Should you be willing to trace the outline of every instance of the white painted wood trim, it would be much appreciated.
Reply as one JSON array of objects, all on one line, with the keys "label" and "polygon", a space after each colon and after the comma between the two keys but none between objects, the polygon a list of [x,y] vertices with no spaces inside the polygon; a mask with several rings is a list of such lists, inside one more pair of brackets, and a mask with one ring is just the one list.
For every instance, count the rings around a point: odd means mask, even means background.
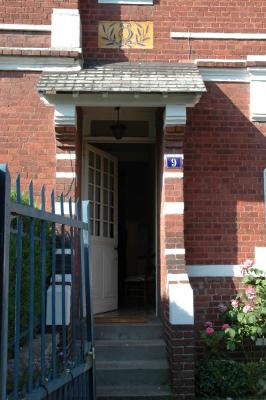
[{"label": "white painted wood trim", "polygon": [[70,153],[71,154],[67,153],[57,153],[56,155],[56,159],[59,160],[75,160],[76,158],[76,154]]},{"label": "white painted wood trim", "polygon": [[47,57],[41,56],[37,57],[25,56],[0,56],[0,70],[9,71],[41,71],[58,72],[77,71],[81,71],[81,64],[80,60],[74,60],[74,58],[62,57]]},{"label": "white painted wood trim", "polygon": [[187,265],[186,269],[189,277],[191,278],[196,277],[242,277],[241,269],[241,265],[223,265],[217,264],[219,265]]},{"label": "white painted wood trim", "polygon": [[163,211],[164,215],[180,215],[184,214],[184,202],[165,202],[164,204]]},{"label": "white painted wood trim", "polygon": [[0,24],[0,30],[15,31],[28,31],[51,32],[51,25],[47,25],[21,24]]},{"label": "white painted wood trim", "polygon": [[184,177],[184,173],[182,172],[164,172],[163,175],[163,179],[182,179]]},{"label": "white painted wood trim", "polygon": [[165,254],[166,256],[173,255],[185,255],[185,249],[183,248],[174,248],[170,249],[165,249]]},{"label": "white painted wood trim", "polygon": [[199,69],[202,75],[204,81],[215,81],[236,82],[245,82],[249,83],[250,81],[250,77],[248,72],[246,68],[203,68],[199,67]]},{"label": "white painted wood trim", "polygon": [[204,39],[208,40],[212,39],[219,40],[266,40],[266,34],[264,33],[235,33],[213,32],[171,32],[171,38],[176,39]]},{"label": "white painted wood trim", "polygon": [[[195,59],[195,64],[197,64],[199,62],[217,63],[219,62],[226,63],[242,63],[246,61],[245,59],[231,59],[213,58],[198,58],[200,59]],[[247,58],[248,59],[249,55]]]},{"label": "white painted wood trim", "polygon": [[164,160],[165,160],[170,157],[170,158],[173,157],[179,157],[183,159],[184,159],[184,154],[182,153],[175,153],[171,154],[164,154]]},{"label": "white painted wood trim", "polygon": [[141,5],[153,5],[153,0],[98,0],[98,3],[101,4],[124,4]]},{"label": "white painted wood trim", "polygon": [[60,8],[58,9],[53,9],[51,28],[52,26],[51,41],[51,47],[54,48],[62,47],[66,50],[70,48],[81,48],[81,24],[79,10],[77,9],[68,9]]},{"label": "white painted wood trim", "polygon": [[171,324],[176,325],[194,325],[194,301],[193,290],[189,283],[175,283],[173,284],[169,284],[168,290],[169,298],[169,320]]},{"label": "white painted wood trim", "polygon": [[42,47],[6,47],[2,46],[1,48],[0,46],[0,50],[5,50],[32,51],[69,51],[80,52],[81,54],[81,48],[79,47],[67,47],[69,48],[63,47],[46,47],[48,48]]},{"label": "white painted wood trim", "polygon": [[72,179],[76,178],[76,173],[74,172],[56,172],[56,178]]}]

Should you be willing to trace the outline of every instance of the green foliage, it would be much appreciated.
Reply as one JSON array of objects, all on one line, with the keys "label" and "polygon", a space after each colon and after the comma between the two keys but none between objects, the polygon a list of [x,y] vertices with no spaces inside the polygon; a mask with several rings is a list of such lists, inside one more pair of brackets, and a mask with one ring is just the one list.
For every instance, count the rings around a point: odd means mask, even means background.
[{"label": "green foliage", "polygon": [[[29,323],[29,304],[30,282],[30,237],[29,233],[30,229],[30,218],[26,217],[23,217],[22,257],[21,274],[21,285],[20,320],[21,322],[20,327],[21,333],[26,331]],[[16,232],[17,228],[17,219],[16,217],[11,221],[10,250],[9,275],[9,340],[14,339],[15,323],[15,297],[16,288],[17,236]],[[39,220],[35,220],[34,235],[34,273],[35,277],[34,288],[34,325],[38,325],[40,319],[41,309],[41,244],[40,239],[41,227],[41,223]],[[46,223],[46,277],[48,277],[50,273],[50,227]],[[29,200],[28,196],[23,194],[21,200],[22,204],[29,205]],[[12,201],[16,201],[16,194],[12,191],[11,196]]]},{"label": "green foliage", "polygon": [[204,359],[196,364],[196,392],[197,398],[222,399],[226,398],[226,397],[243,399],[265,399],[266,391],[266,362],[262,361],[245,363],[244,362],[229,360],[210,360]]},{"label": "green foliage", "polygon": [[[265,340],[266,336],[266,274],[253,266],[253,261],[247,260],[243,266],[243,282],[246,286],[245,291],[232,300],[229,305],[220,304],[218,308],[220,312],[220,324],[215,326],[210,320],[205,323],[205,330],[199,333],[204,347],[204,357],[197,364],[196,387],[198,398],[222,399],[228,397],[236,399],[266,399],[266,375],[265,346],[256,347],[256,341],[260,339]],[[236,361],[235,350],[237,355],[241,360]]]}]

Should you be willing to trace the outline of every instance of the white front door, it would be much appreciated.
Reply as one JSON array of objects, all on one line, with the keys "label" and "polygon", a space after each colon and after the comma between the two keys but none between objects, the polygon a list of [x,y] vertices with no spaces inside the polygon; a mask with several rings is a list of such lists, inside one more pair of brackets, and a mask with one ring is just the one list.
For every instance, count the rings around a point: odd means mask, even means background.
[{"label": "white front door", "polygon": [[109,154],[87,144],[84,168],[84,197],[90,199],[90,212],[91,248],[90,257],[93,304],[94,313],[99,313],[114,310],[118,308],[118,266],[117,241],[117,160]]}]

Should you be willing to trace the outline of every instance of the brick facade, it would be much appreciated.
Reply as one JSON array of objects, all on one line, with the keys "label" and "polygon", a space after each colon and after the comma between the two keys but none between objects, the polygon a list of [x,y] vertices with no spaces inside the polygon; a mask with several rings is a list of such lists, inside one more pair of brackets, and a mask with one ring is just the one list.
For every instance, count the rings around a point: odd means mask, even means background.
[{"label": "brick facade", "polygon": [[41,101],[35,89],[40,73],[18,72],[8,72],[0,71],[0,116],[1,120],[0,129],[0,162],[8,162],[12,177],[20,172],[23,183],[33,178],[36,193],[40,193],[40,188],[42,184],[46,185],[48,191],[52,190],[55,185],[55,169],[56,165],[55,154],[55,140],[53,122],[53,109],[45,106]]},{"label": "brick facade", "polygon": [[[189,282],[194,292],[194,315],[195,325],[171,324],[169,320],[169,285],[178,283],[169,281],[168,277],[180,274],[187,275],[187,266],[209,265],[217,268],[221,265],[237,265],[247,258],[254,258],[254,246],[266,246],[263,195],[263,170],[266,165],[266,122],[250,122],[250,82],[206,82],[207,91],[194,108],[189,108],[185,126],[166,126],[159,155],[180,153],[184,154],[184,168],[177,170],[185,176],[177,179],[165,177],[160,195],[161,207],[158,241],[160,249],[160,278],[161,300],[173,386],[178,399],[186,400],[194,398],[194,355],[201,350],[195,342],[195,333],[207,320],[218,321],[218,303],[229,301],[242,287],[238,277],[206,277],[190,278]],[[50,24],[53,8],[81,9],[83,59],[123,61],[192,61],[198,58],[211,60],[197,64],[202,67],[243,68],[260,65],[245,61],[248,55],[266,55],[266,40],[238,40],[174,39],[170,37],[171,32],[217,32],[266,33],[266,6],[263,0],[245,2],[245,8],[240,1],[226,0],[218,2],[195,0],[155,0],[153,6],[98,4],[96,0],[70,0],[20,1],[2,0],[0,4],[0,23],[11,24]],[[35,90],[41,71],[0,71],[0,162],[8,162],[12,174],[21,173],[23,184],[33,177],[36,194],[44,182],[49,192],[56,185],[56,199],[63,192],[65,202],[80,195],[81,191],[82,129],[80,122],[83,108],[78,109],[76,126],[54,126],[54,107],[46,107]],[[98,21],[126,21],[152,21],[154,25],[154,49],[129,49],[98,49]],[[0,34],[0,56],[46,57],[72,57],[77,60],[81,55],[72,49],[47,50],[51,45],[51,32],[23,32],[2,30]],[[184,213],[168,214],[163,212],[165,203],[179,203],[184,202]],[[218,61],[214,64],[211,59],[242,59],[243,63]],[[161,159],[160,178],[169,171]],[[185,249],[184,254],[170,254],[165,251],[173,249]],[[29,50],[24,48],[45,48],[45,50]]]},{"label": "brick facade", "polygon": [[[243,41],[170,39],[170,32],[235,32],[262,33],[266,32],[266,25],[263,16],[265,12],[265,3],[261,1],[249,1],[245,3],[245,7],[235,1],[229,0],[223,0],[219,5],[209,0],[203,3],[199,0],[189,0],[185,2],[181,0],[165,0],[155,1],[153,6],[119,5],[98,4],[93,0],[83,0],[80,5],[80,9],[83,25],[83,46],[85,58],[112,59],[149,61],[154,60],[171,61],[201,58],[243,58],[250,54],[266,54],[266,41]],[[100,20],[128,21],[154,21],[154,49],[141,51],[132,49],[128,50],[98,49],[98,24]]]},{"label": "brick facade", "polygon": [[54,8],[69,8],[78,9],[78,0],[45,0],[41,1],[35,0],[27,0],[25,3],[25,0],[0,0],[0,23],[11,24],[44,24],[42,25],[50,24],[51,20],[51,15]]},{"label": "brick facade", "polygon": [[264,123],[251,123],[249,117],[249,84],[225,83],[209,83],[207,87],[207,93],[203,95],[198,105],[193,109],[189,109],[184,148],[184,182],[185,188],[184,192],[186,208],[185,217],[185,236],[186,260],[188,264],[239,264],[247,258],[254,258],[254,246],[265,246],[264,208],[263,199],[263,170],[266,164],[265,143],[266,128]]}]

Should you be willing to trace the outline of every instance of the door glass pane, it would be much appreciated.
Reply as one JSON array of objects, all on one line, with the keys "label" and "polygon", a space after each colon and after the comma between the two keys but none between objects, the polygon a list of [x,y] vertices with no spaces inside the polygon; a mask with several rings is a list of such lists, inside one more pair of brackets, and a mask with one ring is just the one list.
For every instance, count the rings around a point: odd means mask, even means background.
[{"label": "door glass pane", "polygon": [[113,175],[114,173],[114,162],[112,161],[110,161],[110,174]]},{"label": "door glass pane", "polygon": [[91,235],[94,235],[94,228],[93,223],[93,219],[91,219],[90,222],[90,229]]},{"label": "door glass pane", "polygon": [[108,159],[104,158],[104,172],[108,172]]},{"label": "door glass pane", "polygon": [[105,190],[103,192],[103,202],[106,206],[108,203],[108,192],[109,191]]},{"label": "door glass pane", "polygon": [[100,236],[100,221],[95,221],[95,236]]},{"label": "door glass pane", "polygon": [[110,205],[113,206],[114,204],[114,193],[112,192],[110,192]]},{"label": "door glass pane", "polygon": [[109,207],[105,206],[103,208],[103,219],[104,221],[108,221],[108,208]]},{"label": "door glass pane", "polygon": [[89,183],[92,184],[94,183],[94,170],[91,168],[89,168]]},{"label": "door glass pane", "polygon": [[109,223],[105,222],[103,224],[103,235],[104,237],[108,237],[108,224]]},{"label": "door glass pane", "polygon": [[89,200],[92,201],[94,200],[94,186],[93,185],[89,185],[89,191],[88,196],[89,194]]},{"label": "door glass pane", "polygon": [[100,155],[96,155],[96,168],[100,170],[101,168],[101,156]]},{"label": "door glass pane", "polygon": [[96,171],[96,185],[100,186],[101,184],[101,175],[100,171]]},{"label": "door glass pane", "polygon": [[114,188],[114,179],[112,175],[110,178],[110,189],[113,190]]},{"label": "door glass pane", "polygon": [[112,224],[110,224],[110,238],[113,238],[114,236],[114,225]]},{"label": "door glass pane", "polygon": [[94,153],[90,151],[89,154],[89,164],[90,166],[94,166],[94,157],[95,157]]},{"label": "door glass pane", "polygon": [[109,210],[109,220],[110,222],[114,222],[114,209],[110,207]]},{"label": "door glass pane", "polygon": [[95,195],[95,201],[100,202],[101,200],[101,189],[97,187],[96,186]]},{"label": "door glass pane", "polygon": [[96,204],[95,207],[95,217],[96,219],[100,219],[100,204]]},{"label": "door glass pane", "polygon": [[94,216],[94,207],[93,203],[90,203],[90,217],[93,218]]},{"label": "door glass pane", "polygon": [[108,188],[108,175],[106,174],[104,174],[104,183],[103,181],[104,185],[104,188]]}]

